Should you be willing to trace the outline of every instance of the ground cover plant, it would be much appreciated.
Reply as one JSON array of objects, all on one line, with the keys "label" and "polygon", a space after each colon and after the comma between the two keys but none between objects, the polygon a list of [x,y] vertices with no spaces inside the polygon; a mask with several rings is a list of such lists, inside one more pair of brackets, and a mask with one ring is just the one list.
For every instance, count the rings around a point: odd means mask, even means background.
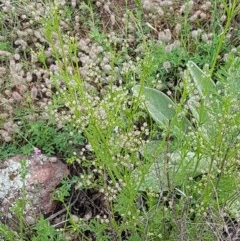
[{"label": "ground cover plant", "polygon": [[4,222],[0,222],[0,240],[65,240],[137,240],[240,240],[239,176],[240,140],[239,126],[240,120],[239,102],[240,42],[240,6],[238,0],[184,1],[121,0],[97,1],[62,0],[18,1],[0,0],[0,143],[0,157],[2,161],[11,156],[41,152],[50,156],[57,156],[68,165],[71,174],[51,196],[60,203],[52,215],[37,217],[34,223],[28,223],[23,212],[25,203],[18,202],[15,208],[19,223],[19,230],[13,230]]}]

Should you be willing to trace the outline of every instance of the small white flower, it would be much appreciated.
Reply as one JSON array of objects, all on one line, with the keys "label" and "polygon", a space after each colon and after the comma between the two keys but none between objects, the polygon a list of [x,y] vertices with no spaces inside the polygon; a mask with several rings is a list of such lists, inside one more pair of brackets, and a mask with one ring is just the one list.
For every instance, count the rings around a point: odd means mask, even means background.
[{"label": "small white flower", "polygon": [[168,61],[167,61],[163,63],[163,66],[165,69],[166,70],[171,68],[171,63]]}]

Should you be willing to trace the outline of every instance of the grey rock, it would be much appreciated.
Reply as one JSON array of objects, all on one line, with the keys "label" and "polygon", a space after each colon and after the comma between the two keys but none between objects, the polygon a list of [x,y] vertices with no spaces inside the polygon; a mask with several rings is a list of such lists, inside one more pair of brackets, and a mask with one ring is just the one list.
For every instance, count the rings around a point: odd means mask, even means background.
[{"label": "grey rock", "polygon": [[53,212],[56,206],[56,202],[52,198],[52,193],[63,177],[67,177],[69,175],[69,171],[66,165],[55,157],[50,157],[40,154],[33,154],[35,155],[28,156],[18,155],[8,159],[0,163],[0,221],[1,221],[16,231],[18,228],[18,218],[14,209],[17,202],[24,201],[24,220],[28,223],[28,217],[38,217],[41,213],[46,214]]}]

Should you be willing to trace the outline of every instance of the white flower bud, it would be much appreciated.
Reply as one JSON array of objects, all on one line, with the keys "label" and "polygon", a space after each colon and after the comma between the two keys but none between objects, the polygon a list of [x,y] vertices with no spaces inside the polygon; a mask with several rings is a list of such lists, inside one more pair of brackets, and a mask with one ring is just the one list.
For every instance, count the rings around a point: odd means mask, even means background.
[{"label": "white flower bud", "polygon": [[21,101],[22,100],[22,96],[16,91],[15,90],[12,94],[13,99],[17,101]]},{"label": "white flower bud", "polygon": [[29,93],[31,93],[31,97],[32,99],[36,99],[38,92],[37,88],[34,86],[31,88],[31,92]]}]

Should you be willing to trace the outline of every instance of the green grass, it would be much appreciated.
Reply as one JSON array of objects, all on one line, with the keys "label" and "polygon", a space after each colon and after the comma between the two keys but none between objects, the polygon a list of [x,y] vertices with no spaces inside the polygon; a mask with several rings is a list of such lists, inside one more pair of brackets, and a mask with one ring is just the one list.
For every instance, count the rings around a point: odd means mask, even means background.
[{"label": "green grass", "polygon": [[[0,146],[0,160],[19,154],[31,154],[35,146],[45,154],[59,156],[71,167],[80,166],[70,179],[64,181],[53,197],[61,203],[66,212],[65,221],[61,229],[45,220],[43,216],[31,227],[25,226],[23,214],[19,234],[0,223],[0,229],[4,240],[67,240],[66,235],[79,240],[120,240],[124,241],[155,240],[220,240],[224,224],[223,209],[230,218],[239,221],[239,169],[239,134],[238,127],[240,122],[239,109],[239,49],[230,52],[235,47],[227,37],[235,16],[239,11],[239,3],[235,0],[229,5],[222,0],[223,8],[219,9],[217,1],[211,0],[212,5],[206,12],[209,19],[199,19],[190,23],[190,18],[195,10],[188,9],[181,15],[164,15],[161,20],[162,25],[160,29],[157,20],[146,14],[146,10],[139,0],[133,9],[129,6],[116,12],[112,12],[105,16],[93,2],[85,1],[75,8],[70,5],[47,2],[41,5],[51,10],[29,26],[40,26],[44,40],[38,46],[30,41],[31,36],[24,36],[30,45],[22,53],[26,68],[31,65],[28,53],[35,53],[38,60],[31,68],[46,70],[46,79],[51,85],[51,96],[46,95],[44,78],[37,77],[35,82],[24,83],[28,87],[27,94],[34,84],[38,87],[39,94],[35,100],[29,99],[13,105],[14,111],[9,115],[18,125],[17,131],[11,134],[11,141]],[[70,207],[69,198],[80,191],[87,193],[92,203],[91,210],[78,212]],[[202,28],[202,33],[213,33],[212,42],[208,43],[202,39],[201,34],[195,39],[191,31]],[[168,28],[172,33],[171,41],[158,42],[157,32]],[[0,50],[15,49],[3,40],[0,44]],[[102,197],[97,204],[91,194],[94,189]],[[30,122],[26,115],[35,111],[38,117]],[[179,21],[183,22],[180,33],[176,34],[174,28]],[[111,18],[114,14],[118,23],[111,26]],[[222,23],[220,19],[225,11],[227,19]],[[79,23],[82,28],[77,29],[76,17],[79,17]],[[174,40],[178,40],[178,44],[170,51]],[[13,19],[19,22],[21,17],[16,14]],[[192,60],[198,67],[191,69]],[[207,89],[212,84],[216,90]],[[29,105],[29,112],[22,109]],[[1,122],[2,131],[4,127],[4,118]],[[45,98],[45,104],[37,105]],[[108,36],[115,31],[116,37]],[[169,112],[169,105],[172,105],[173,111]],[[224,61],[224,54],[228,54],[228,58]],[[15,22],[15,26],[20,27],[20,23]],[[162,7],[166,12],[168,7]],[[5,23],[4,28],[9,30]]]},{"label": "green grass", "polygon": [[12,143],[4,143],[1,147],[1,154],[0,156],[2,160],[8,157],[13,156],[17,154],[23,154],[28,155],[32,153],[35,147],[40,149],[43,153],[49,156],[58,154],[56,155],[67,157],[65,158],[71,157],[73,153],[77,151],[77,149],[83,145],[84,141],[83,136],[78,133],[71,125],[66,125],[60,129],[55,125],[51,123],[47,123],[42,121],[33,122],[25,120],[23,120],[20,126],[20,130],[18,132],[15,136]]}]

